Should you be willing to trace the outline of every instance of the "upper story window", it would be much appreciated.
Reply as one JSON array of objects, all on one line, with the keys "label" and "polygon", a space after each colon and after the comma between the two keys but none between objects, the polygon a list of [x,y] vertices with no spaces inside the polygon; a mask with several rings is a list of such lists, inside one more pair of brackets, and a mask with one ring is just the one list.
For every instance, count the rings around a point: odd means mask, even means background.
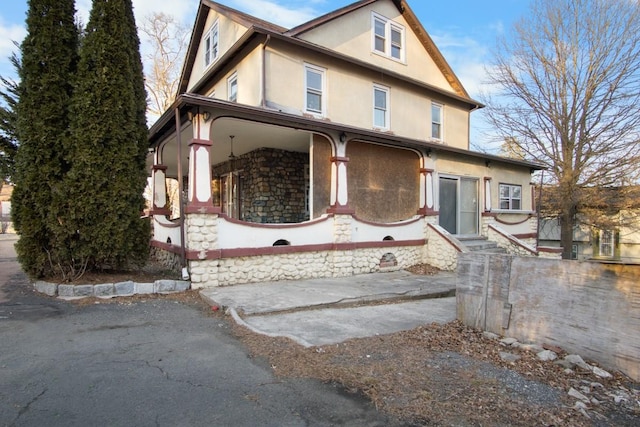
[{"label": "upper story window", "polygon": [[442,112],[443,108],[442,105],[436,103],[432,103],[431,108],[431,138],[439,140],[442,140]]},{"label": "upper story window", "polygon": [[305,111],[312,114],[324,116],[326,111],[325,80],[325,69],[315,66],[309,64],[305,64]]},{"label": "upper story window", "polygon": [[375,128],[384,129],[389,129],[389,89],[385,87],[377,85],[374,85],[373,92],[373,123]]},{"label": "upper story window", "polygon": [[218,59],[219,51],[219,28],[217,20],[206,34],[204,37],[204,46],[205,50],[204,55],[205,67],[207,67]]},{"label": "upper story window", "polygon": [[227,86],[228,100],[232,102],[237,102],[238,98],[238,82],[237,73],[233,73],[228,79],[227,82]]},{"label": "upper story window", "polygon": [[599,255],[602,257],[614,257],[614,241],[615,235],[612,230],[601,230],[599,238]]},{"label": "upper story window", "polygon": [[372,50],[375,52],[399,61],[404,61],[405,30],[404,27],[380,15],[373,13],[372,16],[372,37],[373,35]]},{"label": "upper story window", "polygon": [[504,184],[500,184],[499,187],[500,209],[509,210],[522,210],[522,205],[521,203],[522,199],[522,187],[519,185]]}]

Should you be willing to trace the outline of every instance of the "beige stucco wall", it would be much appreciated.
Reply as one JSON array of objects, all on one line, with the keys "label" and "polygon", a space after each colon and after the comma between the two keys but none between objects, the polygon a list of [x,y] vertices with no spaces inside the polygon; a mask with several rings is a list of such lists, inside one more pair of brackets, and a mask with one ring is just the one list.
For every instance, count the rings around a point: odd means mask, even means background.
[{"label": "beige stucco wall", "polygon": [[463,177],[478,178],[480,186],[480,208],[484,208],[484,178],[491,178],[491,201],[492,211],[499,211],[499,184],[507,184],[520,185],[522,188],[522,211],[529,212],[532,210],[532,199],[531,176],[527,168],[492,162],[487,166],[484,160],[466,159],[449,154],[441,153],[437,153],[435,163],[437,174],[451,175]]},{"label": "beige stucco wall", "polygon": [[311,64],[325,69],[326,89],[326,117],[333,122],[342,123],[366,129],[373,129],[373,90],[374,84],[389,88],[389,129],[394,135],[423,140],[430,140],[431,132],[431,105],[433,101],[444,105],[444,143],[450,146],[468,149],[469,113],[462,104],[445,100],[442,96],[394,79],[344,63],[338,60],[273,40],[267,48],[267,84],[266,93],[267,105],[294,114],[303,114],[305,98],[304,92],[305,88],[304,64]]},{"label": "beige stucco wall", "polygon": [[[202,36],[204,37],[212,26],[218,21],[219,35],[219,59],[248,29],[248,28],[221,15],[214,11],[210,11],[207,17]],[[212,66],[215,62],[205,68],[204,57],[205,44],[201,41],[198,48],[192,72],[189,80],[187,92],[191,90],[203,76],[207,69]]]},{"label": "beige stucco wall", "polygon": [[237,94],[238,98],[237,102],[243,104],[257,106],[261,105],[261,77],[262,51],[260,47],[256,47],[238,64],[227,71],[224,75],[208,92],[209,97],[214,94],[215,99],[228,100],[228,79],[235,73],[237,76],[238,86],[238,90]]},{"label": "beige stucco wall", "polygon": [[[451,87],[398,10],[391,1],[379,1],[359,9],[300,35],[300,38],[361,60],[390,70],[435,86],[442,89],[453,92]],[[400,62],[383,56],[372,51],[372,11],[401,25],[405,30],[405,62]]]}]

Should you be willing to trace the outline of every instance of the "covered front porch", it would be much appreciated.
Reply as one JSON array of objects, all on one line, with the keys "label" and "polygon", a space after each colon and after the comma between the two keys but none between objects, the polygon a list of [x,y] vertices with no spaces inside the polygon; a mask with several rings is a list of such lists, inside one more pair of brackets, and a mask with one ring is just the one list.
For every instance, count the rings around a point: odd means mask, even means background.
[{"label": "covered front porch", "polygon": [[[195,288],[270,280],[296,279],[306,277],[339,277],[371,272],[399,269],[425,261],[426,227],[433,214],[432,170],[425,167],[429,159],[418,147],[395,147],[349,132],[343,127],[304,117],[297,117],[192,95],[175,109],[173,120],[164,119],[164,128],[154,129],[152,174],[153,202],[150,213],[153,219],[152,247],[172,255],[174,263],[187,268]],[[171,220],[165,182],[167,178],[177,179],[179,195],[180,216]]]},{"label": "covered front porch", "polygon": [[[169,264],[182,267],[196,288],[256,282],[325,277],[341,277],[373,272],[397,270],[421,263],[429,263],[445,269],[454,268],[459,248],[449,232],[438,224],[442,219],[436,208],[436,153],[444,147],[436,144],[400,138],[378,132],[346,127],[326,121],[222,101],[195,95],[182,95],[172,112],[165,114],[151,130],[153,202],[150,212],[153,223],[152,247]],[[490,198],[491,192],[480,185],[478,179],[474,218],[478,235],[484,226],[477,197]],[[167,199],[166,178],[177,179],[177,200]],[[179,205],[179,215],[171,220],[169,204]]]}]

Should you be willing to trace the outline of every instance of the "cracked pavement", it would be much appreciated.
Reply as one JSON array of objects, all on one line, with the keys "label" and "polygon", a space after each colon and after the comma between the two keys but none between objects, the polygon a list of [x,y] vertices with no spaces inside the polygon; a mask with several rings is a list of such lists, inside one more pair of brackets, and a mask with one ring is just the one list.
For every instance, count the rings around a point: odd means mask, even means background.
[{"label": "cracked pavement", "polygon": [[110,304],[77,305],[36,294],[10,253],[15,240],[0,239],[1,274],[0,291],[4,298],[0,303],[0,426],[216,426],[384,426],[401,424],[377,413],[370,403],[335,386],[314,381],[276,378],[264,361],[250,358],[239,342],[231,336],[227,324],[191,306],[167,298],[126,299]]}]

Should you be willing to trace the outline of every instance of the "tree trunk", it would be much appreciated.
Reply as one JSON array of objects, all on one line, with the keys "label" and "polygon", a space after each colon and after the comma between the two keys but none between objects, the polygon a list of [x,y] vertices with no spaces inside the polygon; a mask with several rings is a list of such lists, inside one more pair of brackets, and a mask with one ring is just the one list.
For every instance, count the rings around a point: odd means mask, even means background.
[{"label": "tree trunk", "polygon": [[571,259],[573,240],[574,218],[573,209],[569,212],[565,212],[560,215],[560,223],[561,231],[560,242],[562,249],[562,259]]}]

